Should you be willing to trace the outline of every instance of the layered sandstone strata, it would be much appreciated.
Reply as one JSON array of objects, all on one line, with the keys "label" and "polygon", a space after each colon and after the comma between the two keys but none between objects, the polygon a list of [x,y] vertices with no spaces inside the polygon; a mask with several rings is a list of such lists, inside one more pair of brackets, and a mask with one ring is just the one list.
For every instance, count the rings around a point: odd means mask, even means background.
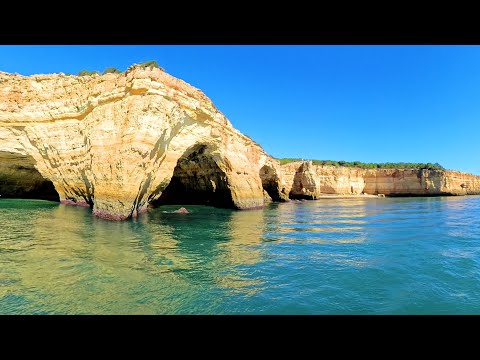
[{"label": "layered sandstone strata", "polygon": [[295,162],[281,166],[282,178],[291,198],[314,198],[323,194],[358,194],[362,193],[365,186],[364,174],[361,169],[343,167],[323,166],[313,165],[311,161]]},{"label": "layered sandstone strata", "polygon": [[367,169],[340,167],[313,165],[311,161],[295,162],[281,166],[282,180],[291,198],[314,198],[323,194],[341,194],[341,195],[366,193],[371,194],[383,194],[389,196],[430,195],[465,195],[480,194],[480,177],[474,175],[453,171],[414,169]]},{"label": "layered sandstone strata", "polygon": [[95,215],[110,219],[126,219],[144,211],[150,203],[161,198],[167,187],[171,186],[164,197],[166,201],[176,196],[197,196],[199,201],[211,201],[215,204],[241,209],[249,209],[263,206],[264,198],[260,169],[270,160],[259,145],[235,129],[227,119],[201,91],[159,69],[133,66],[126,73],[86,76],[68,76],[61,74],[25,76],[0,73],[0,171],[7,178],[12,176],[10,169],[20,166],[20,159],[27,159],[28,167],[37,171],[36,176],[52,182],[61,202],[92,207]]}]

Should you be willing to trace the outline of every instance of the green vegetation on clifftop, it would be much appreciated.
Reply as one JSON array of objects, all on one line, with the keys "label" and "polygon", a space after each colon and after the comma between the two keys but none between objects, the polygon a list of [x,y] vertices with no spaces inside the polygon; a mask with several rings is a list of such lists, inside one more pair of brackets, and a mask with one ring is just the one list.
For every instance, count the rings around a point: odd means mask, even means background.
[{"label": "green vegetation on clifftop", "polygon": [[[313,165],[323,165],[341,167],[351,167],[365,169],[374,169],[378,168],[387,169],[417,169],[440,170],[446,170],[443,166],[438,163],[433,164],[431,163],[408,163],[404,162],[394,163],[365,163],[357,161],[351,162],[343,161],[321,160],[312,160]],[[292,162],[301,161],[303,160],[299,158],[284,158],[278,159],[281,165],[287,164]]]},{"label": "green vegetation on clifftop", "polygon": [[84,70],[80,71],[77,75],[78,76],[91,76],[95,74],[101,74],[97,71],[93,71]]},{"label": "green vegetation on clifftop", "polygon": [[163,71],[165,71],[162,67],[158,65],[157,61],[148,61],[138,64],[140,67],[147,68],[158,68]]},{"label": "green vegetation on clifftop", "polygon": [[104,74],[113,73],[118,74],[123,72],[115,68],[111,67],[110,67],[106,69],[105,69],[103,73]]},{"label": "green vegetation on clifftop", "polygon": [[[136,67],[147,68],[157,68],[163,71],[165,71],[162,67],[158,65],[157,61],[147,61],[145,62],[131,65],[127,70],[127,72]],[[79,76],[91,76],[96,74],[100,75],[100,72],[95,70],[95,71],[82,70],[76,75]],[[122,71],[118,69],[113,67],[109,67],[103,71],[103,75],[111,73],[118,74],[122,74],[123,72]],[[67,74],[65,75],[69,75],[71,74]]]}]

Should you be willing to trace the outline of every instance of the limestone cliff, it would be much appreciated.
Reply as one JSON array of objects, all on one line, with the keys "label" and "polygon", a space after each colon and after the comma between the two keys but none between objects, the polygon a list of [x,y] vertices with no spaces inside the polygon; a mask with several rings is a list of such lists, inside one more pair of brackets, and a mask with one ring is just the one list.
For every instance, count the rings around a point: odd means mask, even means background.
[{"label": "limestone cliff", "polygon": [[[63,203],[92,207],[95,215],[110,219],[125,219],[144,211],[150,202],[159,201],[189,200],[242,209],[263,207],[264,199],[260,170],[270,160],[260,146],[236,130],[225,117],[200,90],[156,68],[142,68],[134,65],[126,73],[86,76],[67,76],[62,74],[25,76],[0,73],[0,178],[11,183],[15,181],[12,171],[20,166],[29,168],[36,177],[51,182]],[[6,184],[0,191],[7,192]]]},{"label": "limestone cliff", "polygon": [[0,72],[0,195],[7,197],[26,197],[59,200],[65,204],[91,207],[95,215],[108,219],[121,220],[136,216],[154,204],[202,204],[241,209],[257,208],[270,201],[287,201],[291,198],[314,198],[323,194],[357,194],[364,193],[394,195],[480,194],[480,178],[457,172],[445,171],[337,168],[330,166],[317,166],[309,162],[298,162],[280,166],[278,161],[268,156],[258,144],[238,131],[201,91],[159,69],[131,66],[126,73],[85,76],[67,76],[62,74],[23,76]]},{"label": "limestone cliff", "polygon": [[365,186],[364,174],[361,169],[343,167],[323,166],[313,165],[311,161],[295,162],[281,166],[282,178],[291,198],[307,198],[311,199],[324,194],[358,194],[362,193]]},{"label": "limestone cliff", "polygon": [[453,171],[414,169],[366,169],[343,167],[313,165],[311,161],[295,162],[283,165],[280,171],[283,184],[291,198],[314,198],[324,194],[359,194],[363,193],[374,194],[384,194],[388,196],[443,195],[463,195],[480,194],[480,177],[474,175]]}]

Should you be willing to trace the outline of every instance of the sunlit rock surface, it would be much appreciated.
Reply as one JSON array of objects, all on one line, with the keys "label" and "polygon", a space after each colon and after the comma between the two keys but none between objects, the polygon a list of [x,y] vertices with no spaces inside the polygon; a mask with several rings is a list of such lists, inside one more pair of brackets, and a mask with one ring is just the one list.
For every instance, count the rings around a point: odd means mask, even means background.
[{"label": "sunlit rock surface", "polygon": [[63,203],[93,207],[94,214],[103,218],[118,220],[126,219],[146,210],[149,203],[157,201],[201,202],[241,209],[261,208],[264,203],[262,181],[258,173],[269,158],[259,145],[236,130],[226,118],[201,91],[159,69],[133,66],[126,73],[86,76],[68,76],[61,74],[25,76],[0,73],[0,175],[14,182],[15,172],[28,159],[28,166],[33,169],[38,178],[51,183]]},{"label": "sunlit rock surface", "polygon": [[441,170],[409,169],[364,169],[356,168],[313,165],[311,161],[293,162],[281,166],[282,180],[291,198],[314,198],[326,194],[349,195],[356,195],[364,193],[376,195],[383,194],[388,196],[443,195],[467,195],[480,194],[480,177],[455,171]]}]

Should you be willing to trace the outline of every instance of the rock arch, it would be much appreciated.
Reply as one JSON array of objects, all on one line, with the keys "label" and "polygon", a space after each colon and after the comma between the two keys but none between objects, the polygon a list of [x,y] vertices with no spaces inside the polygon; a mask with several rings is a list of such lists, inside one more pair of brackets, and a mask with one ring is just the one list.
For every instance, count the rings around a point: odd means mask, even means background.
[{"label": "rock arch", "polygon": [[168,185],[157,200],[152,201],[151,205],[156,206],[168,204],[174,204],[178,205],[189,204],[208,205],[217,207],[232,208],[236,208],[228,174],[228,161],[215,152],[214,148],[206,144],[197,144],[187,149],[183,155],[178,160],[171,179]]},{"label": "rock arch", "polygon": [[282,184],[277,171],[275,168],[266,164],[260,169],[259,174],[262,182],[262,186],[264,190],[273,201],[280,202],[288,201],[288,194],[286,188]]},{"label": "rock arch", "polygon": [[[150,204],[161,197],[165,198],[180,176],[191,147],[205,145],[205,164],[194,172],[201,179],[201,170],[207,168],[216,174],[211,185],[204,185],[202,202],[207,192],[210,202],[240,209],[263,208],[264,201],[259,169],[269,157],[260,146],[247,136],[242,135],[200,90],[158,69],[136,67],[125,73],[86,77],[66,76],[62,74],[42,75],[29,77],[0,73],[0,97],[4,106],[0,109],[0,151],[15,151],[33,157],[36,168],[41,175],[52,182],[63,204],[91,207],[93,216],[111,220],[126,220],[146,211]],[[228,196],[223,203],[216,198],[217,193],[224,190]],[[166,190],[175,171],[174,183]]]}]

